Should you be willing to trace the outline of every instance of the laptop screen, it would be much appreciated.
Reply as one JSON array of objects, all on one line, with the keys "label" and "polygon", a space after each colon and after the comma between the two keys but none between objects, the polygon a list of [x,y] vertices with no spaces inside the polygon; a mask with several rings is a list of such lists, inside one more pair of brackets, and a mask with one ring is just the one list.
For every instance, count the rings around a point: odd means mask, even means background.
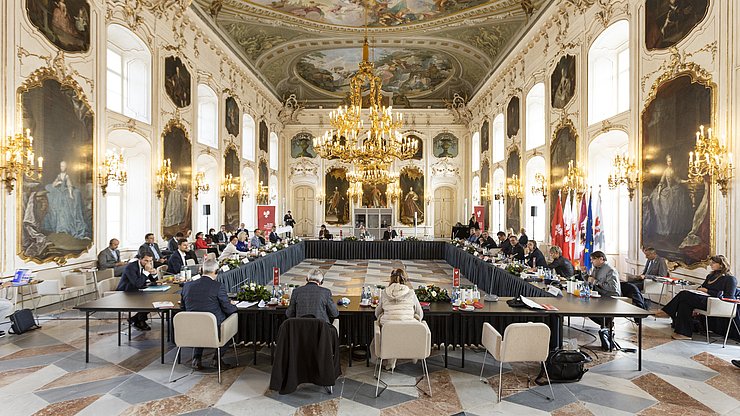
[{"label": "laptop screen", "polygon": [[28,269],[17,269],[15,273],[14,277],[12,281],[14,283],[25,283],[29,281],[31,276],[31,271]]}]

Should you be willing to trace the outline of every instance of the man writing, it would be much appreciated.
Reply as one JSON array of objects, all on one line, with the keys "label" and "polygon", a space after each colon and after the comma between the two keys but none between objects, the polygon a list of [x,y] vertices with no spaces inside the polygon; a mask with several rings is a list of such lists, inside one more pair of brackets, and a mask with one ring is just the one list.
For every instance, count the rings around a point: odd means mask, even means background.
[{"label": "man writing", "polygon": [[109,241],[109,246],[103,250],[98,255],[98,268],[101,270],[110,269],[114,269],[114,276],[121,276],[123,273],[127,262],[121,261],[120,252],[118,249],[119,245],[119,240],[114,238]]},{"label": "man writing", "polygon": [[324,277],[322,273],[319,269],[313,269],[309,273],[306,279],[307,283],[304,286],[294,289],[289,306],[286,311],[286,316],[290,318],[312,316],[330,323],[340,315],[333,300],[331,292],[329,289],[321,287]]},{"label": "man writing", "polygon": [[[116,289],[117,291],[136,292],[146,287],[149,282],[156,283],[157,279],[157,272],[152,268],[153,254],[151,251],[140,251],[138,261],[131,262],[126,266]],[[139,312],[129,319],[129,324],[142,331],[147,331],[152,329],[147,323],[148,312]]]},{"label": "man writing", "polygon": [[663,258],[658,256],[656,250],[652,247],[648,247],[643,250],[647,260],[642,273],[638,277],[638,281],[630,282],[637,286],[641,291],[644,290],[644,279],[654,279],[657,277],[665,277],[669,276],[666,260]]},{"label": "man writing", "polygon": [[562,249],[558,246],[551,246],[549,251],[552,261],[547,267],[554,270],[557,275],[565,277],[570,277],[574,275],[574,269],[572,263],[562,255]]},{"label": "man writing", "polygon": [[[200,279],[186,283],[183,287],[181,295],[182,299],[181,302],[182,310],[186,311],[203,312],[211,312],[216,318],[218,329],[226,318],[237,311],[236,303],[229,300],[226,290],[222,283],[218,282],[216,274],[218,269],[218,261],[211,259],[207,259],[203,265],[203,275]],[[202,361],[203,348],[194,348],[192,366],[196,370],[203,370]],[[213,355],[212,367],[218,367],[218,352]],[[221,360],[221,369],[228,369],[232,367]],[[228,347],[228,343],[223,347]]]}]

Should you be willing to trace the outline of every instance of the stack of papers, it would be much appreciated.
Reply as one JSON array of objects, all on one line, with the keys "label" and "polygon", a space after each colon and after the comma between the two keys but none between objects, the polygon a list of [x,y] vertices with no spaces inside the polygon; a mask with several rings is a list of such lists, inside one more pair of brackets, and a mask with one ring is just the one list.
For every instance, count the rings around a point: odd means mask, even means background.
[{"label": "stack of papers", "polygon": [[524,304],[528,307],[532,309],[546,309],[546,308],[530,299],[527,298],[523,296],[520,296],[520,298]]},{"label": "stack of papers", "polygon": [[171,286],[167,285],[154,285],[141,289],[141,291],[146,292],[164,292],[170,289]]},{"label": "stack of papers", "polygon": [[253,306],[258,304],[258,302],[254,302],[242,301],[236,304],[237,308],[241,309],[245,309]]},{"label": "stack of papers", "polygon": [[165,301],[161,302],[154,302],[152,303],[154,307],[158,309],[173,308],[174,306],[174,304],[172,302],[168,301]]}]

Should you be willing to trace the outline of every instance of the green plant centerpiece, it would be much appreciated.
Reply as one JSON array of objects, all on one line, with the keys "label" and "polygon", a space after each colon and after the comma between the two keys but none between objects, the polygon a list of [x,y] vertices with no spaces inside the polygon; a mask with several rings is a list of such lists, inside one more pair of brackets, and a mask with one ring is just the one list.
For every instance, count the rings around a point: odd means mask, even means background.
[{"label": "green plant centerpiece", "polygon": [[220,261],[219,264],[220,267],[226,266],[231,270],[235,269],[240,267],[240,261],[239,259],[231,258],[227,258]]},{"label": "green plant centerpiece", "polygon": [[266,302],[270,300],[272,296],[271,291],[267,289],[267,287],[263,285],[258,285],[254,283],[250,283],[242,286],[237,294],[236,299],[240,301],[244,301],[253,302],[262,300]]},{"label": "green plant centerpiece", "polygon": [[506,266],[505,270],[510,273],[518,276],[525,270],[525,266],[523,264],[519,263],[511,263]]},{"label": "green plant centerpiece", "polygon": [[355,236],[348,236],[344,238],[343,241],[358,241],[358,238]]},{"label": "green plant centerpiece", "polygon": [[415,291],[416,295],[420,302],[450,302],[451,299],[447,290],[432,284],[425,286],[420,285]]}]

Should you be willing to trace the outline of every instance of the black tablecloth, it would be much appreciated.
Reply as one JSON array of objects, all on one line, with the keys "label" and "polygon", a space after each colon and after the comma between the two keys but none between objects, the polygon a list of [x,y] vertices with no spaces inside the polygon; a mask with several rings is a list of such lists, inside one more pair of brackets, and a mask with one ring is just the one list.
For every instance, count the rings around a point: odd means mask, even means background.
[{"label": "black tablecloth", "polygon": [[306,245],[305,258],[330,259],[346,260],[351,259],[401,259],[405,260],[414,259],[425,260],[444,259],[444,247],[448,243],[437,241],[340,241],[309,240],[302,242]]},{"label": "black tablecloth", "polygon": [[485,292],[495,294],[499,296],[509,296],[514,297],[520,295],[532,297],[552,296],[549,293],[528,283],[524,280],[501,269],[488,262],[486,262],[463,250],[450,244],[445,244],[445,251],[444,258],[448,264],[455,268],[459,268],[462,275]]},{"label": "black tablecloth", "polygon": [[240,268],[218,273],[218,281],[225,283],[227,291],[231,292],[235,291],[241,285],[247,282],[254,282],[258,284],[267,284],[272,282],[272,273],[273,267],[278,267],[282,273],[286,273],[288,270],[301,262],[306,258],[305,253],[305,242],[301,242],[285,249],[272,253],[243,265]]}]

